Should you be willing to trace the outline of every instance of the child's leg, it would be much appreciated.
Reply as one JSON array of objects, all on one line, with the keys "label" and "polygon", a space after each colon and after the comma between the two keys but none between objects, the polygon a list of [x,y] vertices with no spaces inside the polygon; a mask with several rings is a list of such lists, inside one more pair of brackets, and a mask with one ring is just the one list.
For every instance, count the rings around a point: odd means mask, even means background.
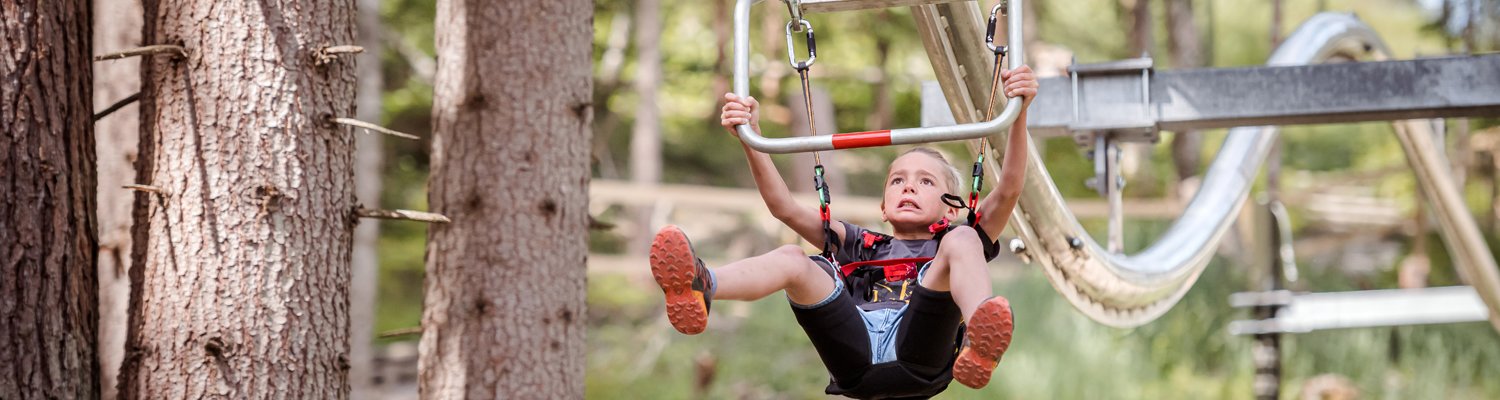
[{"label": "child's leg", "polygon": [[934,291],[949,290],[967,326],[964,343],[953,365],[953,378],[966,386],[977,388],[986,386],[999,361],[1009,346],[1013,329],[1013,319],[1008,301],[1002,297],[993,296],[981,239],[975,230],[967,226],[956,228],[946,234],[940,244],[937,256],[920,280],[921,286]]},{"label": "child's leg", "polygon": [[976,230],[966,226],[960,226],[944,235],[938,249],[937,255],[921,279],[920,284],[929,289],[940,292],[947,291],[952,293],[953,300],[958,306],[965,321],[969,320],[981,303],[993,295],[982,243]]},{"label": "child's leg", "polygon": [[796,304],[816,304],[829,296],[834,290],[835,281],[806,256],[799,246],[786,245],[765,254],[733,262],[712,270],[717,282],[715,298],[750,301],[761,299],[780,290],[785,290],[790,300]]},{"label": "child's leg", "polygon": [[796,246],[785,246],[769,253],[735,262],[710,272],[694,254],[690,242],[680,229],[674,226],[667,226],[658,232],[652,244],[650,260],[653,276],[665,294],[668,317],[675,329],[687,334],[697,334],[705,329],[711,301],[714,297],[736,300],[757,300],[784,288],[793,304],[815,304],[829,297],[837,287],[834,279],[810,260]]}]

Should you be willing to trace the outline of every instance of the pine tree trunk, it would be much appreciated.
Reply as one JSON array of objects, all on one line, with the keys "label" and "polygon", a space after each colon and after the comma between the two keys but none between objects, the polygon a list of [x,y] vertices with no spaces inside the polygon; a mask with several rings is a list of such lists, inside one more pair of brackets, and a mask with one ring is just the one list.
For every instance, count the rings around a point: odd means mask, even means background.
[{"label": "pine tree trunk", "polygon": [[95,199],[95,147],[91,117],[91,8],[83,0],[33,1],[0,0],[0,399],[89,399],[98,397],[96,346],[97,302]]},{"label": "pine tree trunk", "polygon": [[136,195],[130,322],[126,358],[121,371],[121,397],[136,399],[218,397],[339,399],[348,397],[350,251],[354,221],[353,129],[328,122],[328,118],[352,116],[355,90],[355,60],[352,55],[316,56],[325,46],[354,44],[354,0],[219,2],[145,0],[144,44],[181,44],[188,56],[156,55],[142,60],[142,130],[137,182],[158,188],[161,193]]},{"label": "pine tree trunk", "polygon": [[[135,183],[135,165],[140,127],[138,102],[117,110],[94,123],[98,152],[98,213],[99,239],[98,264],[99,297],[98,358],[100,366],[101,399],[108,400],[117,398],[117,377],[124,354],[130,282],[128,276],[130,261],[132,209],[135,194],[122,186]],[[139,0],[94,0],[94,14],[109,17],[95,21],[93,39],[101,54],[140,46],[143,12]],[[101,111],[140,91],[140,58],[129,58],[94,63],[93,100],[94,110]]]},{"label": "pine tree trunk", "polygon": [[[350,365],[351,399],[377,398],[372,390],[374,322],[379,263],[377,251],[380,228],[379,219],[361,220],[355,229],[351,261],[350,316]],[[381,124],[383,86],[381,69],[382,43],[381,39],[380,0],[358,0],[359,43],[365,50],[359,55],[358,72],[357,120]],[[374,208],[379,206],[383,184],[384,136],[361,133],[356,137],[355,174],[356,199],[362,204]]]},{"label": "pine tree trunk", "polygon": [[584,394],[585,343],[584,334],[587,197],[591,103],[591,31],[593,2],[585,0],[440,0],[437,7],[437,43],[439,62],[434,95],[434,135],[429,199],[434,210],[450,217],[454,223],[434,226],[429,230],[419,385],[422,396],[430,399],[553,398],[582,398]]}]

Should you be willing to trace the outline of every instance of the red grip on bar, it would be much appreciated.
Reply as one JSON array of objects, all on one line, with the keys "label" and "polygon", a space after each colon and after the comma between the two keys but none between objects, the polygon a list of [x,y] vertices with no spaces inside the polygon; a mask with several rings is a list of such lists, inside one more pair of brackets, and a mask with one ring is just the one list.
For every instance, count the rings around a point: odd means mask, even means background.
[{"label": "red grip on bar", "polygon": [[848,133],[836,134],[832,136],[832,144],[835,149],[859,148],[885,146],[891,144],[890,130],[875,131]]}]

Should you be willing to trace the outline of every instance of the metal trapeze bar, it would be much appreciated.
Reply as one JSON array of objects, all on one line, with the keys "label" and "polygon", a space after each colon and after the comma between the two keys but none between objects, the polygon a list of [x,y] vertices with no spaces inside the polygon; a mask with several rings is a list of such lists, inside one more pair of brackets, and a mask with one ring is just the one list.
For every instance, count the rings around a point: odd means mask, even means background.
[{"label": "metal trapeze bar", "polygon": [[[1008,100],[1003,111],[992,120],[952,126],[907,128],[878,131],[795,137],[771,138],[762,136],[746,125],[736,126],[740,139],[750,147],[762,152],[777,154],[892,145],[924,143],[970,139],[996,135],[1007,130],[1019,115],[1021,102]],[[757,0],[738,0],[734,13],[735,22],[734,45],[735,60],[734,67],[734,92],[741,97],[749,96],[750,22],[750,8]],[[1022,24],[1022,0],[1011,0],[1007,3],[1008,59],[1010,68],[1018,68],[1024,64],[1024,51]]]},{"label": "metal trapeze bar", "polygon": [[1068,76],[1040,80],[1040,93],[1028,111],[1028,128],[1033,134],[1058,135],[1091,130],[1131,130],[1140,129],[1177,131],[1245,126],[1313,124],[1500,115],[1500,54],[1407,60],[1308,65],[1154,71],[1150,81],[1148,112],[1139,112],[1140,75],[1079,73],[1076,87]]}]

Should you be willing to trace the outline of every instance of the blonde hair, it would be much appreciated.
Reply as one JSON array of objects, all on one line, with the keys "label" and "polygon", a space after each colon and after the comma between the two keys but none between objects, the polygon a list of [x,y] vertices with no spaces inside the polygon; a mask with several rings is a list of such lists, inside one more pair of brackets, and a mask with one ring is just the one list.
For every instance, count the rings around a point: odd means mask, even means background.
[{"label": "blonde hair", "polygon": [[951,163],[947,159],[942,153],[935,149],[930,147],[914,147],[901,153],[897,158],[903,157],[909,154],[918,153],[932,157],[943,163],[949,194],[958,195],[961,190],[962,184],[962,179],[959,170]]}]

